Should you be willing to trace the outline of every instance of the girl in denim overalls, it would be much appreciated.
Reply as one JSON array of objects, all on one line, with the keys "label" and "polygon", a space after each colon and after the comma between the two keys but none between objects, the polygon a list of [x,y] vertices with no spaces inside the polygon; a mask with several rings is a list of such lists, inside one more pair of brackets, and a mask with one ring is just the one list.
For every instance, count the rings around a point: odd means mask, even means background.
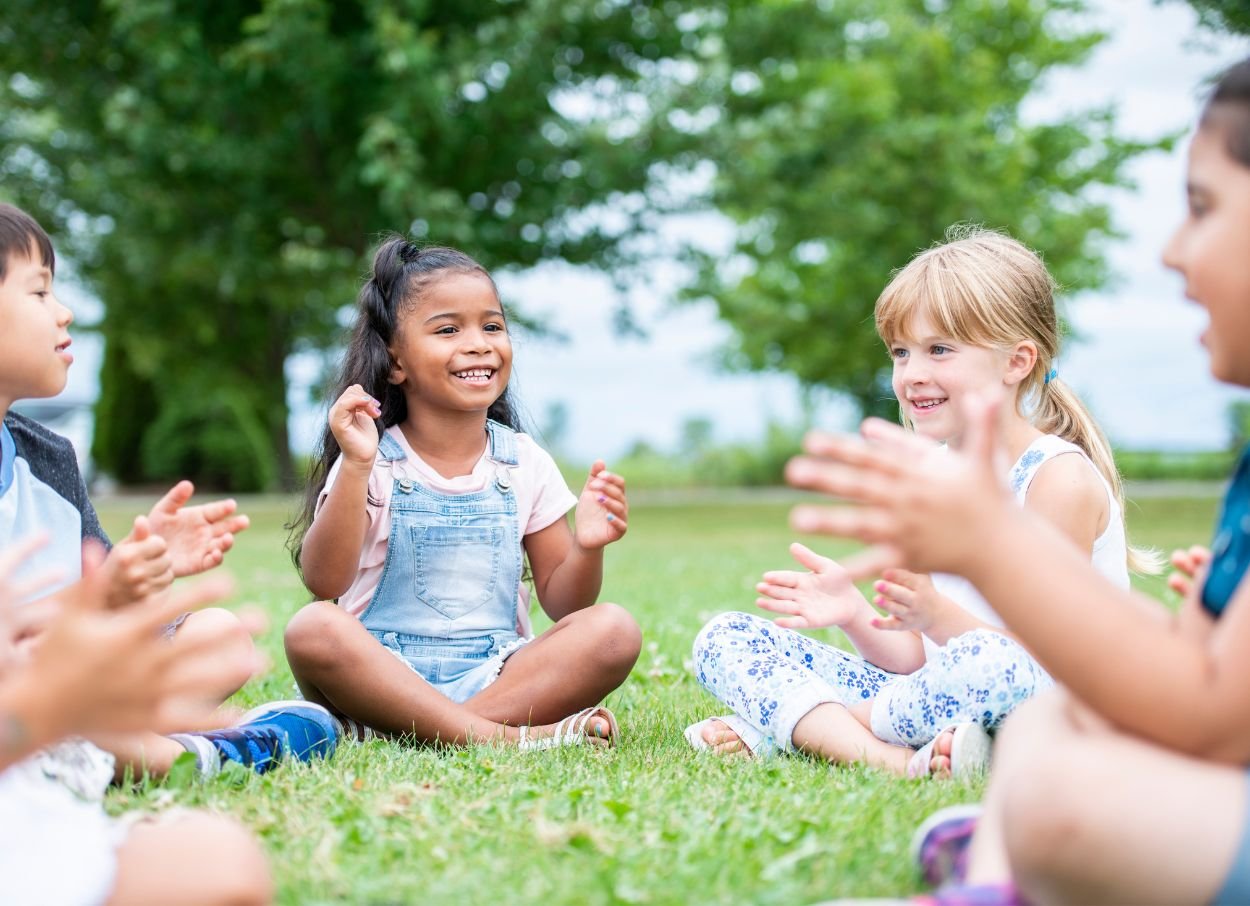
[{"label": "girl in denim overalls", "polygon": [[[596,461],[579,498],[570,492],[550,456],[519,430],[507,389],[513,352],[495,284],[479,263],[450,248],[420,248],[396,236],[381,244],[359,298],[357,319],[301,517],[294,528],[295,558],[308,588],[322,601],[305,606],[287,625],[286,653],[303,695],[330,708],[359,737],[370,731],[454,744],[494,740],[534,748],[586,742],[611,743],[617,736],[615,717],[598,703],[625,680],[640,651],[640,630],[630,615],[615,604],[595,603],[602,582],[602,548],[625,535],[627,511],[624,480]],[[528,618],[528,590],[522,583],[526,559],[540,603],[556,625],[532,639]],[[575,506],[575,530],[564,517]]]}]

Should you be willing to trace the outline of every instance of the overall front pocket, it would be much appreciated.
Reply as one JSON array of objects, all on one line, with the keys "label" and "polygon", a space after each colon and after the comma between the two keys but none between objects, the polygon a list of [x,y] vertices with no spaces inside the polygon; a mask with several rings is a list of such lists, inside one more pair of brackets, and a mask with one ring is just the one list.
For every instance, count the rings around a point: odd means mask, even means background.
[{"label": "overall front pocket", "polygon": [[419,599],[428,606],[449,619],[456,619],[474,611],[491,600],[495,593],[500,565],[500,553],[505,540],[504,528],[499,526],[435,526],[413,527],[413,540],[416,553],[416,592]]}]

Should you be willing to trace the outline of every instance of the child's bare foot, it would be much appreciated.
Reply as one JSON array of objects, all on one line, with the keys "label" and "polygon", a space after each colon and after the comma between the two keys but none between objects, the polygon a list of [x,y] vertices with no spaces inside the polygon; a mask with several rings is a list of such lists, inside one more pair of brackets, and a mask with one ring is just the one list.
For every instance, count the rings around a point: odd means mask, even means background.
[{"label": "child's bare foot", "polygon": [[985,730],[976,721],[947,726],[929,743],[919,749],[913,756],[907,769],[907,777],[930,777],[944,779],[952,777],[965,777],[987,769],[989,765],[991,741]]},{"label": "child's bare foot", "polygon": [[708,745],[711,751],[718,755],[727,756],[735,755],[746,757],[750,757],[752,753],[738,733],[723,721],[717,718],[712,718],[707,721],[703,727],[701,733],[702,738]]},{"label": "child's bare foot", "polygon": [[535,750],[562,746],[587,744],[599,747],[607,747],[615,744],[619,736],[619,728],[612,712],[602,707],[585,709],[556,723],[536,726],[517,727],[516,736],[509,736],[507,741],[514,742],[521,750]]},{"label": "child's bare foot", "polygon": [[955,731],[955,726],[944,729],[935,740],[930,760],[930,776],[938,778],[949,778],[951,774],[951,755]]}]

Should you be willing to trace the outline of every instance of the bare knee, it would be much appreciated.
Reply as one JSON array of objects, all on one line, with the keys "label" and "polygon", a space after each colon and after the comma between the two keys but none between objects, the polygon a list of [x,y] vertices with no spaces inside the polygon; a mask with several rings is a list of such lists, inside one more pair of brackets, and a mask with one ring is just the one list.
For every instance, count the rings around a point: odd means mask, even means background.
[{"label": "bare knee", "polygon": [[637,661],[642,646],[642,632],[637,622],[625,608],[613,603],[600,603],[584,611],[586,625],[585,629],[591,636],[591,644],[598,660],[608,669],[627,675]]},{"label": "bare knee", "polygon": [[191,644],[194,640],[211,638],[221,646],[218,650],[223,654],[214,661],[217,665],[217,674],[214,679],[223,700],[246,684],[251,677],[255,661],[253,640],[249,631],[234,613],[222,608],[209,608],[190,614],[174,635],[175,644],[181,642]]},{"label": "bare knee", "polygon": [[273,884],[267,858],[253,835],[233,819],[195,811],[134,827],[118,851],[118,876],[109,903],[152,902],[190,902],[249,906],[273,902]]},{"label": "bare knee", "polygon": [[1084,747],[1076,747],[1076,751],[1039,753],[1028,784],[1014,783],[1004,796],[1004,841],[1013,875],[1023,889],[1051,889],[1056,878],[1067,875],[1069,866],[1089,858],[1090,837],[1093,825],[1108,816],[1090,813],[1089,803],[1097,800],[1096,791],[1091,789],[1088,767],[1078,756]]},{"label": "bare knee", "polygon": [[335,664],[337,647],[334,640],[344,614],[331,602],[314,602],[303,607],[290,619],[284,631],[284,648],[290,666],[297,675],[303,671],[314,670]]}]

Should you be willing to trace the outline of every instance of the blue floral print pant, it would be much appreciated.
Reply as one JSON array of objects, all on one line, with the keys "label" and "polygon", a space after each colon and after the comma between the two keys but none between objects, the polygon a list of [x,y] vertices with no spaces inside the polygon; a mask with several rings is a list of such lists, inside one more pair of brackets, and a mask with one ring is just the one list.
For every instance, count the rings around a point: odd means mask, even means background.
[{"label": "blue floral print pant", "polygon": [[734,612],[716,616],[699,633],[692,648],[697,679],[709,693],[764,734],[766,747],[792,748],[791,738],[796,722],[821,703],[837,703],[847,707],[871,700],[871,729],[875,736],[889,743],[919,748],[953,723],[977,720],[988,730],[996,729],[1017,705],[1053,685],[1053,681],[1018,642],[989,630],[973,630],[952,639],[916,673],[902,675],[885,672],[859,657],[754,615]]}]

